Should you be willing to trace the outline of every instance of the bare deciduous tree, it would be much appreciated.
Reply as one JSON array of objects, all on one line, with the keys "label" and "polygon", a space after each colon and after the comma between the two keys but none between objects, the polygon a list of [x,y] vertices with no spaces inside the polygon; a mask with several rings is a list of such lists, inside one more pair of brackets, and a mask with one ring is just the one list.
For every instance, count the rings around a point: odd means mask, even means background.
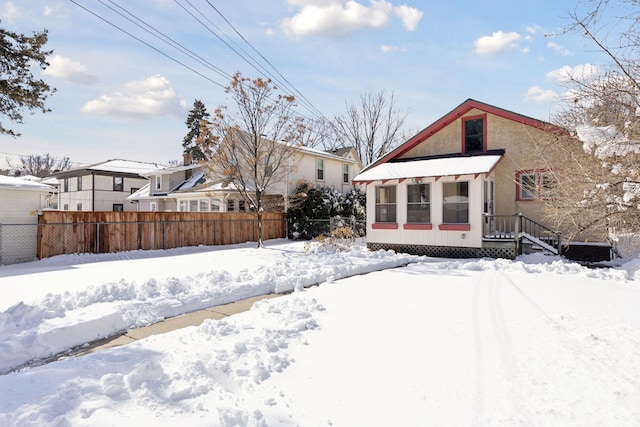
[{"label": "bare deciduous tree", "polygon": [[11,170],[11,174],[16,176],[27,175],[31,175],[39,177],[45,177],[54,172],[71,169],[71,163],[69,157],[64,157],[61,159],[57,159],[47,153],[43,155],[36,155],[20,156],[18,164],[13,164],[10,158],[5,159]]},{"label": "bare deciduous tree", "polygon": [[198,141],[204,156],[204,163],[213,179],[222,180],[235,187],[252,211],[258,216],[258,247],[262,247],[262,215],[265,210],[270,208],[270,198],[266,197],[270,191],[282,187],[291,172],[297,168],[298,154],[296,147],[302,145],[306,131],[303,120],[292,113],[296,105],[294,96],[279,94],[277,88],[271,80],[261,78],[249,79],[236,72],[226,91],[231,101],[231,106],[221,106],[216,109],[210,122],[202,122],[203,128]]},{"label": "bare deciduous tree", "polygon": [[336,133],[336,140],[342,145],[353,145],[361,160],[365,166],[392,150],[405,139],[403,128],[406,119],[407,113],[397,107],[394,91],[389,92],[382,90],[376,93],[366,92],[361,95],[358,103],[354,102],[346,103],[346,110],[343,114],[335,116],[332,122]]},{"label": "bare deciduous tree", "polygon": [[562,157],[563,170],[558,174],[558,195],[545,201],[547,217],[573,226],[576,233],[592,230],[635,232],[640,231],[640,103],[640,28],[636,19],[638,0],[591,0],[581,3],[589,8],[584,14],[577,11],[572,14],[573,30],[581,34],[610,60],[606,67],[590,67],[566,76],[567,95],[565,108],[554,117],[554,122],[574,132],[581,141],[553,141],[555,161]]}]

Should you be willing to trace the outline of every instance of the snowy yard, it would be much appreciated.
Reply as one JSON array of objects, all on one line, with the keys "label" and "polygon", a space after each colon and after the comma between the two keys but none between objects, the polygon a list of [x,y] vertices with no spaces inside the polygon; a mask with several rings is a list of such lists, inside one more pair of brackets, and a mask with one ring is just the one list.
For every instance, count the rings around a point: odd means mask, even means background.
[{"label": "snowy yard", "polygon": [[34,359],[45,357],[91,340],[193,310],[265,293],[295,291],[288,295],[256,303],[251,311],[91,354],[0,375],[0,426],[33,426],[181,425],[196,426],[458,426],[463,425],[632,426],[640,424],[640,259],[613,269],[590,269],[555,258],[529,256],[516,260],[457,260],[416,257],[356,247],[343,254],[304,249],[304,243],[275,240],[259,251],[250,245],[104,255],[64,256],[27,264],[0,267],[0,371],[7,372]]}]

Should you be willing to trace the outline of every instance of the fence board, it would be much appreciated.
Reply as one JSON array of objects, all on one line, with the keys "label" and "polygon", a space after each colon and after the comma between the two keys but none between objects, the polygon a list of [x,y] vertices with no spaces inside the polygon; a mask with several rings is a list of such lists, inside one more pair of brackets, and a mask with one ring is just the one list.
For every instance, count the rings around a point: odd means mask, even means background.
[{"label": "fence board", "polygon": [[[38,220],[38,259],[63,254],[117,252],[131,250],[167,249],[186,246],[209,245],[223,245],[257,241],[258,229],[256,215],[249,213],[232,212],[227,213],[211,212],[93,212],[43,211]],[[265,212],[263,216],[263,240],[286,237],[285,226],[285,218],[283,213]]]}]

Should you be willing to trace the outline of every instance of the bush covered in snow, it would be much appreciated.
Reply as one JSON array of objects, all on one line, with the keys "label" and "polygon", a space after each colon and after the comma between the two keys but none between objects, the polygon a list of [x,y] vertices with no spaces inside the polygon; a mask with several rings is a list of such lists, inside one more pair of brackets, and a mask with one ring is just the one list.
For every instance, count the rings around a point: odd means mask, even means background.
[{"label": "bush covered in snow", "polygon": [[330,222],[331,218],[339,217],[348,218],[350,223],[354,224],[361,223],[361,225],[353,227],[360,236],[364,231],[365,209],[365,194],[355,187],[344,195],[332,187],[313,185],[306,181],[301,181],[296,187],[289,201],[290,205],[287,213],[288,225],[288,238],[293,239],[303,239],[307,240],[322,235],[329,235],[331,230]]}]

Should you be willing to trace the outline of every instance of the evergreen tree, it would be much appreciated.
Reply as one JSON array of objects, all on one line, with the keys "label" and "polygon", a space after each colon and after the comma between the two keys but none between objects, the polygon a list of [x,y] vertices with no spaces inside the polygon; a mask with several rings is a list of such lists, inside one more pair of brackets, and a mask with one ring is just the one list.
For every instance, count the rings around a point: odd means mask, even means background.
[{"label": "evergreen tree", "polygon": [[[36,32],[31,36],[27,36],[0,28],[0,117],[5,118],[12,122],[23,123],[23,110],[40,110],[44,113],[50,111],[44,105],[45,99],[56,90],[41,80],[35,79],[31,71],[33,65],[38,65],[42,70],[49,66],[46,58],[53,52],[42,50],[48,39],[47,31]],[[21,135],[0,122],[0,133],[16,137]]]},{"label": "evergreen tree", "polygon": [[[192,108],[185,123],[188,127],[189,131],[183,140],[183,145],[185,153],[189,153],[192,157],[193,160],[204,160],[205,157],[203,152],[198,144],[198,140],[203,138],[201,138],[201,132],[203,121],[207,122],[212,116],[207,112],[205,104],[199,100],[195,100]],[[206,144],[207,140],[202,143]],[[207,135],[202,135],[204,138]]]}]

